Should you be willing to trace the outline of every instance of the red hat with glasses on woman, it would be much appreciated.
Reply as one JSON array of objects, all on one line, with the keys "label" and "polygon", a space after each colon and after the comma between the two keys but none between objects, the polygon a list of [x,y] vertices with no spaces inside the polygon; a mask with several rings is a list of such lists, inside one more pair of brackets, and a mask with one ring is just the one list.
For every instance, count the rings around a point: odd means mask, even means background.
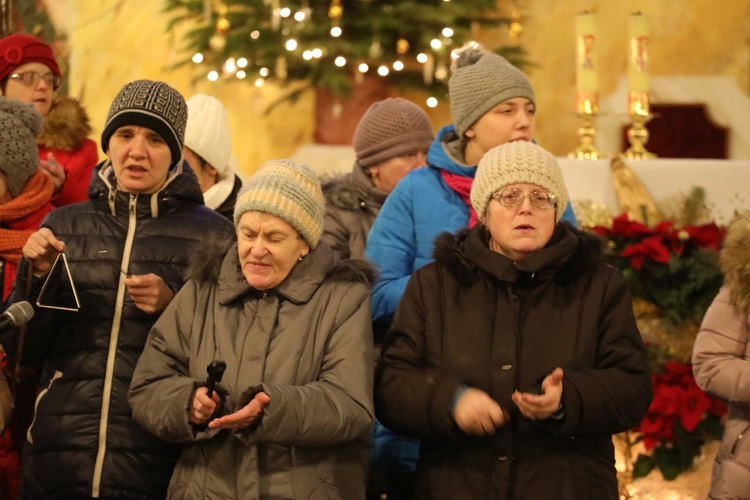
[{"label": "red hat with glasses on woman", "polygon": [[57,78],[54,87],[57,87],[62,76],[60,70],[53,53],[49,46],[40,40],[32,36],[24,34],[12,34],[0,39],[0,82],[13,75],[12,74],[15,69],[25,64],[33,62],[38,62],[46,65]]}]

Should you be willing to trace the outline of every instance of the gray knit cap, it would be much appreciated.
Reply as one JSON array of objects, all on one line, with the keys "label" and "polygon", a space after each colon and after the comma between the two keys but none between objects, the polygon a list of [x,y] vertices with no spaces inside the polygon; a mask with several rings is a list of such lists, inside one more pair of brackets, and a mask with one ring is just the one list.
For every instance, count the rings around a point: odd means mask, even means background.
[{"label": "gray knit cap", "polygon": [[478,165],[471,191],[470,197],[473,207],[480,218],[483,222],[492,194],[511,184],[525,183],[539,186],[554,195],[557,201],[556,212],[556,222],[559,221],[568,203],[569,197],[561,169],[554,155],[532,142],[517,141],[506,143],[491,149],[483,156]]},{"label": "gray knit cap", "polygon": [[119,92],[111,104],[101,138],[102,149],[107,152],[110,138],[119,127],[130,125],[136,125],[146,127],[158,133],[167,143],[171,152],[171,164],[175,165],[182,157],[182,148],[187,118],[187,107],[184,97],[176,90],[164,82],[145,80],[138,80],[126,84]]},{"label": "gray knit cap", "polygon": [[462,137],[468,128],[486,113],[505,100],[517,97],[525,97],[535,104],[535,96],[533,88],[525,75],[502,56],[486,51],[475,44],[461,50],[452,65],[453,73],[449,81],[449,96],[451,111],[457,134]]},{"label": "gray knit cap", "polygon": [[368,167],[389,159],[399,156],[428,150],[434,138],[432,126],[428,116],[422,109],[413,103],[403,98],[388,98],[371,105],[358,124],[354,136],[354,147],[359,166]]},{"label": "gray knit cap", "polygon": [[247,211],[256,211],[271,214],[285,221],[297,230],[311,248],[315,248],[323,232],[323,220],[325,209],[325,202],[318,178],[315,173],[308,165],[294,162],[286,158],[265,162],[250,179],[245,183],[245,187],[238,197],[235,205],[234,218],[235,226],[239,223],[241,216]]},{"label": "gray knit cap", "polygon": [[32,104],[28,104],[16,99],[6,99],[0,95],[0,169],[5,174],[9,190],[13,198],[19,195],[29,180],[37,171],[40,162],[36,138],[42,130],[43,119]]}]

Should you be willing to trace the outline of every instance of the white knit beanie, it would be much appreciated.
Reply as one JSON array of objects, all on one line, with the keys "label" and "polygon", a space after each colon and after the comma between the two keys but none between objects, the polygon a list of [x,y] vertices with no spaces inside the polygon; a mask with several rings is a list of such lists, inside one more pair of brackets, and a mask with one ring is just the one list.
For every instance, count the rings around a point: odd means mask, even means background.
[{"label": "white knit beanie", "polygon": [[230,171],[229,162],[231,151],[231,141],[227,116],[222,103],[214,97],[204,94],[196,94],[187,101],[188,114],[187,125],[185,131],[184,145],[206,161],[218,171],[220,179],[225,178]]},{"label": "white knit beanie", "polygon": [[484,221],[491,195],[509,185],[523,183],[536,185],[550,192],[557,199],[556,214],[556,222],[559,221],[568,203],[569,197],[561,169],[554,155],[532,142],[518,141],[507,143],[491,149],[483,156],[478,165],[470,196],[472,204],[480,220]]}]

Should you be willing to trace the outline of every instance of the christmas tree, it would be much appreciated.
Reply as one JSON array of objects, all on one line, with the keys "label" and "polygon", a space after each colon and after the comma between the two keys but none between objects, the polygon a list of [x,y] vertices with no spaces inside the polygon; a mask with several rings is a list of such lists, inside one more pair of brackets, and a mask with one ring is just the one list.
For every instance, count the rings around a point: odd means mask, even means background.
[{"label": "christmas tree", "polygon": [[[326,89],[337,95],[346,95],[356,81],[367,76],[382,78],[391,86],[420,88],[437,97],[445,96],[451,59],[451,51],[474,39],[481,28],[511,25],[512,20],[500,15],[497,0],[300,0],[166,0],[166,10],[173,15],[169,28],[187,20],[193,27],[184,38],[186,57],[179,64],[195,63],[200,66],[199,77],[207,76],[209,80],[240,78],[260,87],[267,81],[283,85],[293,82],[303,82],[286,97],[292,97],[312,87]],[[516,64],[523,64],[521,50],[518,46],[491,47]]]}]

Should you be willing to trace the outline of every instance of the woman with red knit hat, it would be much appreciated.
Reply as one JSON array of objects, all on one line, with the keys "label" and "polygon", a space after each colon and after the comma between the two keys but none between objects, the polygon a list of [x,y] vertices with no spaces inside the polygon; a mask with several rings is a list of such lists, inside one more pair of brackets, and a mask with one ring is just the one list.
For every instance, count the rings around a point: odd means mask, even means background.
[{"label": "woman with red knit hat", "polygon": [[52,178],[54,187],[53,206],[61,206],[87,200],[88,187],[93,169],[98,161],[97,145],[87,137],[91,130],[88,116],[78,101],[72,98],[55,96],[55,92],[61,82],[61,73],[51,48],[35,37],[24,34],[12,34],[0,39],[0,93],[8,99],[14,98],[34,105],[44,120],[43,130],[37,141],[41,166]]}]

